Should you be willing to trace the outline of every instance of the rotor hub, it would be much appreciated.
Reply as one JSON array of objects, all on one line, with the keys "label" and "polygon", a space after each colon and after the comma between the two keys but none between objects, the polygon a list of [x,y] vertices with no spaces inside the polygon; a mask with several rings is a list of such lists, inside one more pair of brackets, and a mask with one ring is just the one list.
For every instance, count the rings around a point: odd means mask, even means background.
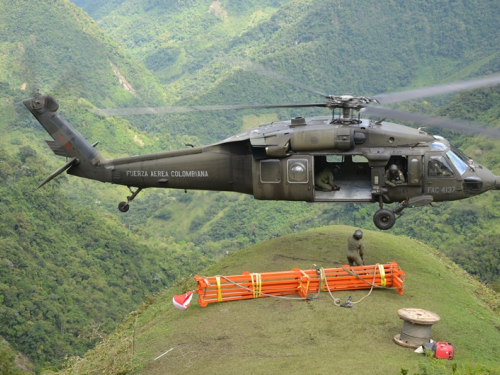
[{"label": "rotor hub", "polygon": [[[345,94],[340,96],[327,96],[327,101],[325,106],[333,111],[333,117],[331,123],[341,124],[344,125],[357,124],[361,123],[358,114],[354,113],[354,110],[358,112],[362,109],[368,104],[374,102],[378,103],[377,100],[367,97],[355,97],[351,94]],[[339,117],[335,117],[335,109],[341,109]]]},{"label": "rotor hub", "polygon": [[326,97],[327,101],[326,106],[331,109],[342,108],[351,108],[359,111],[361,109],[366,105],[370,103],[378,103],[377,99],[373,99],[368,97],[355,97],[351,94],[345,94],[340,96],[336,96],[330,95]]}]

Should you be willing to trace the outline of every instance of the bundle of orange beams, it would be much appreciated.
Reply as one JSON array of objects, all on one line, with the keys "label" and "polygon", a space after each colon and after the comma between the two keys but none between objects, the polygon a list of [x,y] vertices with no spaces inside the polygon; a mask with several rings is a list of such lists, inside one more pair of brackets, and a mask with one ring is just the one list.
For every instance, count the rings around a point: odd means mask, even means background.
[{"label": "bundle of orange beams", "polygon": [[244,272],[240,275],[203,277],[196,274],[195,279],[197,283],[196,291],[199,296],[199,305],[205,307],[209,303],[248,299],[272,296],[283,296],[297,294],[302,298],[307,299],[309,293],[318,293],[319,288],[323,291],[340,291],[376,288],[388,288],[393,289],[402,296],[403,292],[405,273],[399,268],[396,262],[364,266],[354,266],[344,265],[340,268],[314,268],[303,270],[296,268],[290,271],[259,273]]}]

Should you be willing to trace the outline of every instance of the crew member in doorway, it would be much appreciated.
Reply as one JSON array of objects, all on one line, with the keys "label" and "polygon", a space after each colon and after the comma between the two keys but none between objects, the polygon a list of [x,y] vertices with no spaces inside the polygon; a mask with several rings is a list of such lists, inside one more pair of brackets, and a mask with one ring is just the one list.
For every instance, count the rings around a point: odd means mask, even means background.
[{"label": "crew member in doorway", "polygon": [[358,265],[357,266],[365,265],[363,260],[364,254],[364,246],[361,240],[363,235],[362,231],[358,228],[354,233],[352,237],[349,237],[348,241],[347,258],[350,266]]},{"label": "crew member in doorway", "polygon": [[386,172],[386,178],[385,182],[387,186],[388,185],[392,187],[405,183],[405,178],[401,170],[394,164],[392,164],[388,169]]},{"label": "crew member in doorway", "polygon": [[315,185],[317,190],[325,191],[329,192],[330,191],[335,191],[341,189],[335,185],[334,182],[334,175],[332,171],[330,169],[326,168],[319,173],[315,176]]}]

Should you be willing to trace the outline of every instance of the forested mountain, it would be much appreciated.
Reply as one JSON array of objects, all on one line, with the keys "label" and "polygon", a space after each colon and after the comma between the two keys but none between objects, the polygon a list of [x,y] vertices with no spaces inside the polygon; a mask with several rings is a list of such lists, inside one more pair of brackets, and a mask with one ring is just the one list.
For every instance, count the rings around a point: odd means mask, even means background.
[{"label": "forested mountain", "polygon": [[[125,120],[103,121],[87,110],[95,103],[115,105],[146,104],[160,104],[163,97],[161,87],[146,69],[132,60],[98,28],[86,14],[68,1],[42,2],[35,7],[28,1],[2,1],[0,6],[0,128],[2,135],[0,152],[0,333],[12,347],[25,353],[34,363],[37,371],[47,366],[59,365],[67,354],[82,354],[102,336],[107,334],[148,295],[156,293],[184,273],[191,272],[208,261],[190,244],[178,244],[173,240],[150,246],[114,216],[90,208],[101,204],[99,197],[80,184],[83,192],[81,200],[66,189],[67,179],[63,177],[39,190],[36,186],[62,162],[46,146],[43,140],[49,137],[22,105],[21,100],[31,96],[34,89],[60,97],[63,115],[89,139],[107,139],[102,153],[114,155],[151,150],[156,141],[166,148],[176,146],[176,141],[166,135],[159,141],[139,132]],[[0,358],[0,369],[11,367],[10,352],[2,346]]]},{"label": "forested mountain", "polygon": [[101,216],[87,207],[80,207],[72,203],[64,194],[58,183],[44,189],[37,190],[37,180],[50,172],[44,166],[44,160],[29,146],[21,146],[17,155],[12,155],[2,147],[2,173],[0,189],[1,198],[0,245],[2,253],[0,267],[1,312],[0,317],[1,333],[10,342],[30,356],[38,365],[60,360],[69,353],[83,353],[99,337],[91,335],[93,331],[108,332],[124,316],[143,300],[145,294],[155,293],[177,277],[180,273],[170,266],[177,261],[174,254],[161,251],[155,251],[142,244],[113,218]]},{"label": "forested mountain", "polygon": [[[295,81],[329,94],[341,94],[347,92],[364,95],[384,92],[407,86],[418,86],[434,84],[450,78],[460,79],[472,74],[496,55],[499,36],[497,19],[499,10],[494,1],[460,2],[442,2],[418,1],[407,3],[394,1],[346,3],[334,0],[277,2],[264,0],[245,2],[194,0],[187,2],[168,1],[162,2],[136,0],[121,4],[107,14],[98,16],[99,26],[164,82],[170,99],[185,104],[249,104],[294,103],[321,99],[294,87],[238,68],[240,60],[258,62]],[[244,125],[240,113],[215,112],[202,115],[175,115],[164,116],[148,126],[148,131],[164,131],[166,125],[169,132],[196,135],[205,143],[222,140]],[[274,111],[280,118],[318,114],[317,110]],[[91,13],[97,6],[95,2],[83,2]]]},{"label": "forested mountain", "polygon": [[[74,1],[96,20],[67,0],[39,2],[0,0],[0,127],[2,134],[0,161],[0,285],[2,296],[0,334],[34,360],[37,368],[56,363],[67,353],[81,353],[92,343],[89,334],[98,325],[108,330],[139,302],[145,293],[154,293],[178,275],[191,272],[228,251],[272,237],[332,223],[342,223],[374,229],[371,219],[375,206],[337,205],[255,201],[252,197],[226,193],[167,191],[142,192],[126,215],[119,215],[115,205],[129,193],[126,188],[61,176],[37,191],[39,182],[62,163],[42,141],[48,137],[20,103],[36,89],[51,93],[60,101],[60,113],[92,143],[100,140],[99,149],[107,158],[212,143],[264,121],[328,113],[309,110],[236,111],[162,116],[98,117],[88,109],[183,104],[255,104],[316,102],[319,98],[296,87],[243,69],[248,63],[261,64],[301,84],[331,94],[352,93],[366,95],[498,72],[499,8],[495,1],[417,1],[405,3],[390,0],[377,2],[255,0],[242,2],[193,0]],[[497,193],[492,192],[467,201],[406,211],[393,233],[412,236],[455,257],[466,269],[491,283],[500,278]],[[498,124],[498,91],[494,88],[447,98],[405,104],[406,108]],[[440,132],[499,175],[498,140]]]},{"label": "forested mountain", "polygon": [[[179,103],[214,104],[260,104],[317,101],[318,98],[287,84],[239,68],[248,60],[260,64],[299,83],[327,93],[370,94],[457,80],[500,72],[498,46],[500,35],[498,20],[500,9],[494,1],[461,1],[447,2],[417,1],[406,3],[393,1],[348,3],[330,0],[273,2],[253,1],[237,6],[227,1],[193,1],[188,3],[143,1],[115,3],[103,13],[96,2],[79,1],[81,5],[98,20],[101,27],[136,58],[140,60],[165,84],[170,100],[185,98]],[[205,249],[233,248],[310,227],[332,223],[344,223],[373,228],[371,216],[377,207],[357,205],[310,205],[298,203],[260,202],[240,195],[204,193],[182,198],[182,202],[170,198],[159,208],[138,199],[139,210],[131,212],[125,220],[149,222],[144,226],[157,233],[167,223],[169,232],[175,237],[190,238]],[[491,192],[471,200],[407,211],[392,231],[415,237],[444,251],[472,273],[493,284],[500,277],[499,248],[496,239],[500,229],[497,219],[497,193]],[[206,113],[202,115],[170,115],[155,119],[147,125],[150,132],[168,132],[197,135],[201,143],[216,141],[252,124],[300,115],[323,114],[316,111],[298,110],[269,110],[256,113]],[[481,122],[494,126],[499,124],[500,105],[496,88],[457,95],[447,106],[448,98],[435,98],[398,105],[406,109]],[[499,174],[498,140],[434,129],[429,130],[444,135],[476,160]]]},{"label": "forested mountain", "polygon": [[[45,92],[49,91],[64,97],[80,97],[100,105],[113,103],[122,105],[149,100],[151,104],[160,103],[162,98],[161,91],[148,71],[125,56],[122,49],[112,42],[83,11],[67,1],[43,2],[34,7],[27,1],[17,1],[1,0],[0,5],[0,17],[1,27],[0,42],[2,47],[1,76],[3,81],[16,88],[21,88],[29,94],[35,89]],[[50,19],[53,22],[43,22],[41,18]],[[127,78],[120,82],[119,77]]]}]

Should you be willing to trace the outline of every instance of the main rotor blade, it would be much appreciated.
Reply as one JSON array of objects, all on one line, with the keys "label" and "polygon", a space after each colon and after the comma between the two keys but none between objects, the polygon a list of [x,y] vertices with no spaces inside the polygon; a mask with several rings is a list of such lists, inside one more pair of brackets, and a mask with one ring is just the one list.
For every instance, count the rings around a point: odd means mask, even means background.
[{"label": "main rotor blade", "polygon": [[486,87],[500,84],[500,74],[496,74],[480,78],[473,79],[454,83],[438,85],[425,88],[379,95],[371,96],[371,98],[375,99],[381,104],[388,104],[438,95]]},{"label": "main rotor blade", "polygon": [[96,109],[91,111],[101,116],[124,116],[133,115],[156,114],[179,113],[203,111],[230,110],[253,109],[280,108],[292,108],[315,107],[326,107],[326,103],[310,103],[308,104],[273,105],[224,105],[202,106],[187,106],[165,107],[153,107],[133,108],[111,109]]},{"label": "main rotor blade", "polygon": [[488,135],[500,138],[500,129],[491,128],[479,125],[475,123],[441,117],[418,114],[396,110],[379,107],[367,106],[361,111],[365,115],[370,115],[380,117],[412,122],[421,126],[444,128]]},{"label": "main rotor blade", "polygon": [[317,95],[321,95],[327,99],[328,95],[297,82],[287,77],[261,65],[256,63],[252,63],[241,59],[230,59],[229,62],[233,64],[237,64],[237,66],[247,71],[253,72],[259,75],[277,80],[278,81],[288,84]]}]

